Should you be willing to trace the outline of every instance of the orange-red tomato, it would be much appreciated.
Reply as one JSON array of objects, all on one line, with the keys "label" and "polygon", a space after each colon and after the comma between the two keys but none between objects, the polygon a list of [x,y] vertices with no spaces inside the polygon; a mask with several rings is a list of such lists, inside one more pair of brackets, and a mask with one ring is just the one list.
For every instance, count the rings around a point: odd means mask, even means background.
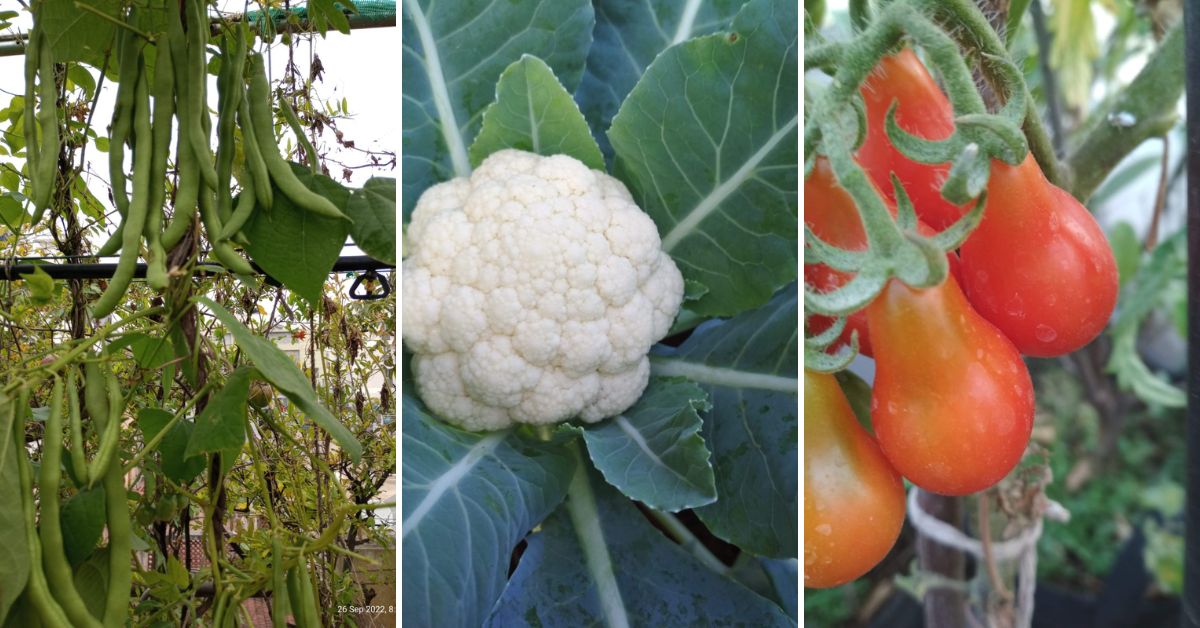
[{"label": "orange-red tomato", "polygon": [[1019,461],[1030,439],[1034,413],[1034,397],[1031,379],[1018,351],[998,329],[974,311],[952,276],[939,286],[918,291],[892,279],[867,309],[869,328],[875,344],[876,371],[871,406],[872,424],[882,450],[898,472],[923,489],[945,495],[964,495],[990,487],[1010,472]]},{"label": "orange-red tomato", "polygon": [[896,54],[882,58],[861,87],[867,122],[866,136],[856,155],[858,161],[891,201],[895,200],[889,174],[895,173],[912,201],[920,219],[937,230],[944,229],[965,213],[965,206],[957,206],[941,197],[940,188],[947,175],[950,164],[923,164],[910,160],[891,144],[885,132],[886,113],[895,100],[896,104],[896,123],[904,130],[925,139],[940,140],[949,137],[954,131],[954,114],[949,101],[911,48],[905,48]]},{"label": "orange-red tomato", "polygon": [[901,479],[882,454],[874,439],[859,425],[843,392],[833,376],[804,370],[804,415],[804,587],[825,588],[840,585],[862,576],[886,556],[898,537],[905,515],[904,489]]},{"label": "orange-red tomato", "polygon": [[[843,249],[864,250],[867,246],[867,238],[852,197],[837,181],[830,165],[824,157],[817,157],[810,175],[805,181],[804,210],[805,224],[822,240]],[[835,270],[823,264],[804,264],[805,283],[820,292],[828,292],[845,284],[852,278],[852,274]],[[828,350],[834,351],[849,343],[852,332],[858,331],[859,352],[869,357],[873,352],[864,309],[847,316],[846,328]],[[812,314],[808,319],[808,332],[814,335],[831,327],[834,318]],[[960,273],[957,254],[949,253],[948,258],[951,274]],[[918,232],[931,236],[935,230],[923,223],[918,223]],[[889,201],[888,209],[895,217],[897,210]]]},{"label": "orange-red tomato", "polygon": [[993,160],[983,221],[960,248],[963,288],[975,309],[1004,333],[1023,355],[1050,357],[1075,351],[1093,340],[1105,327],[1115,307],[1118,294],[1118,272],[1112,250],[1102,230],[1088,210],[1071,195],[1047,181],[1032,155],[1016,167]]}]

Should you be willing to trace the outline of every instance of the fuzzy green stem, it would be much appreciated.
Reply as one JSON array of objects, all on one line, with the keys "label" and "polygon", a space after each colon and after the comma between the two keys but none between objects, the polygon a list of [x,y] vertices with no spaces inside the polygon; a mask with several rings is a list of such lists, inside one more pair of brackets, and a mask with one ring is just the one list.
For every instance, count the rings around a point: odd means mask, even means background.
[{"label": "fuzzy green stem", "polygon": [[1145,140],[1163,135],[1173,127],[1177,118],[1176,106],[1184,87],[1185,72],[1183,27],[1181,22],[1166,33],[1158,48],[1132,82],[1125,86],[1109,106],[1093,114],[1093,123],[1067,160],[1077,177],[1070,190],[1077,199],[1087,200],[1117,164]]}]

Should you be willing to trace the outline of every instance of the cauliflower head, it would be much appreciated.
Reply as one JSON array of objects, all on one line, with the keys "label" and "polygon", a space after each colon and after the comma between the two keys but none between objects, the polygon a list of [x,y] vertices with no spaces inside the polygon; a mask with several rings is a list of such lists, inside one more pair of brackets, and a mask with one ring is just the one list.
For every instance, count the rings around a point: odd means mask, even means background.
[{"label": "cauliflower head", "polygon": [[489,156],[471,175],[432,186],[420,198],[411,217],[402,272],[403,341],[413,353],[412,370],[423,402],[445,420],[473,431],[502,429],[514,423],[547,424],[577,418],[591,423],[624,411],[641,396],[649,379],[648,349],[668,332],[683,298],[683,279],[672,259],[663,251],[655,224],[635,203],[623,183],[564,154],[546,157],[518,150],[503,150]]}]

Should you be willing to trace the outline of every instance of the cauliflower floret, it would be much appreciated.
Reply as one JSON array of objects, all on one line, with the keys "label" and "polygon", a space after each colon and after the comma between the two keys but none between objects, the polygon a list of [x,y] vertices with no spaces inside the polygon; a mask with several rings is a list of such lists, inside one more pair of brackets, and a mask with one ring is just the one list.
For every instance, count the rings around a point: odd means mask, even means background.
[{"label": "cauliflower floret", "polygon": [[566,155],[546,156],[505,149],[488,157],[472,175],[430,187],[417,203],[407,232],[409,240],[403,265],[403,338],[414,354],[413,370],[418,390],[426,404],[441,417],[468,430],[498,430],[515,423],[550,424],[576,418],[592,423],[626,410],[640,397],[649,379],[648,349],[670,328],[683,298],[683,279],[671,258],[662,251],[658,231],[621,182]]}]

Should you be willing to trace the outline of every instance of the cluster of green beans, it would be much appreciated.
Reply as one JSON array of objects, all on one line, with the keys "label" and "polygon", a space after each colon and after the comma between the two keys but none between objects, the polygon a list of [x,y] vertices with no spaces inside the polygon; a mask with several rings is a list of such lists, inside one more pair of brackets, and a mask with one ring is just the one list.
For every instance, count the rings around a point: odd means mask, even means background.
[{"label": "cluster of green beans", "polygon": [[41,29],[40,9],[34,13],[34,27],[31,31],[25,52],[24,76],[25,80],[23,131],[26,144],[26,165],[33,209],[32,224],[40,222],[51,202],[55,186],[60,144],[60,134],[57,107],[58,91],[51,48],[46,42]]},{"label": "cluster of green beans", "polygon": [[[117,379],[110,371],[95,360],[84,363],[84,401],[93,424],[101,433],[98,450],[90,463],[84,451],[79,402],[78,377],[73,367],[66,369],[66,382],[55,376],[50,398],[42,446],[42,456],[37,481],[39,498],[35,507],[33,496],[33,472],[25,445],[25,418],[29,405],[29,388],[22,387],[16,400],[0,399],[0,411],[13,414],[13,440],[18,458],[26,542],[32,553],[27,594],[43,625],[106,628],[124,626],[128,618],[130,589],[132,582],[132,530],[122,467],[117,456],[119,429],[126,404]],[[69,417],[71,469],[82,487],[102,478],[106,499],[106,513],[109,543],[109,586],[102,617],[94,616],[88,609],[74,583],[73,572],[65,551],[60,518],[60,494],[62,479],[64,414]]]},{"label": "cluster of green beans", "polygon": [[[281,155],[275,137],[270,88],[262,55],[249,50],[249,31],[244,22],[222,34],[218,41],[221,61],[217,80],[218,98],[215,130],[207,103],[208,47],[211,33],[206,0],[185,0],[185,14],[167,11],[167,28],[150,43],[131,29],[117,29],[118,87],[110,134],[110,173],[120,224],[97,255],[120,254],[116,272],[102,296],[91,306],[94,317],[108,316],[121,301],[131,282],[139,255],[146,257],[148,285],[161,291],[169,285],[168,253],[193,229],[197,212],[214,258],[235,274],[254,274],[254,269],[233,245],[248,243],[242,229],[258,208],[271,209],[275,189],[300,208],[319,215],[349,220],[331,201],[306,187]],[[178,174],[171,220],[165,219],[165,181],[175,120],[179,123],[174,157]],[[240,183],[243,191],[234,205],[232,189],[239,130],[244,161]],[[143,52],[149,44],[155,48],[154,81],[147,79]],[[132,147],[132,192],[127,195],[125,145]],[[300,132],[310,162],[317,156]],[[217,139],[215,155],[210,142],[214,129]],[[137,9],[133,8],[128,19],[133,23]],[[285,115],[296,117],[285,105]]]}]

